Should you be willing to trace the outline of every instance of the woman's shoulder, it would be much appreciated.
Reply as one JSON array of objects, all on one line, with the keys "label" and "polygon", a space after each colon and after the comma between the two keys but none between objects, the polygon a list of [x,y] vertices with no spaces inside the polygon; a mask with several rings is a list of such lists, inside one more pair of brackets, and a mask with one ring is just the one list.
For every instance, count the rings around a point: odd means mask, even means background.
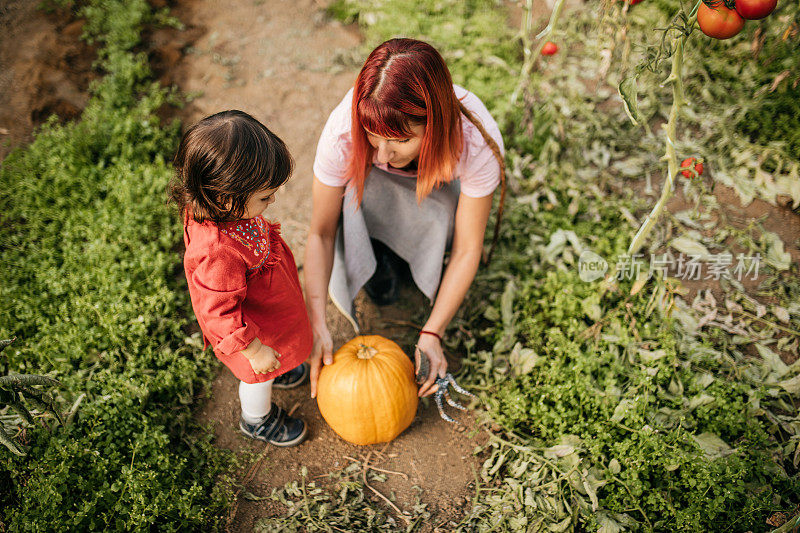
[{"label": "woman's shoulder", "polygon": [[[459,86],[454,84],[454,91],[457,97],[462,103],[466,109],[470,111],[475,119],[480,122],[483,127],[486,131],[498,145],[503,152],[504,150],[504,143],[498,125],[484,104],[477,95]],[[467,117],[462,115],[462,129],[464,133],[464,142],[470,150],[466,151],[465,155],[473,155],[478,151],[484,148],[488,148],[488,144],[477,126],[470,121]]]},{"label": "woman's shoulder", "polygon": [[[461,192],[467,196],[479,198],[484,197],[492,193],[500,182],[500,166],[497,156],[479,128],[468,118],[462,114],[463,148],[456,170],[456,176],[461,180]],[[454,86],[456,95],[464,106],[498,146],[501,158],[504,151],[504,145],[499,128],[484,104],[476,95],[458,86]]]},{"label": "woman's shoulder", "polygon": [[350,134],[352,121],[351,112],[353,93],[352,87],[330,114],[323,128],[318,142],[313,165],[313,171],[315,176],[324,183],[331,186],[343,186],[346,180],[345,175],[348,155],[351,150],[352,143]]}]

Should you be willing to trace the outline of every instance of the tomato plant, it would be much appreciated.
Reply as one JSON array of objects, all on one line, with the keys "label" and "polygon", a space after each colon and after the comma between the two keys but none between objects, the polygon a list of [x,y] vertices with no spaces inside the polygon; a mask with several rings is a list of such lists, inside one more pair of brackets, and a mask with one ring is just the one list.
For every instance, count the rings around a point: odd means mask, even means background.
[{"label": "tomato plant", "polygon": [[[695,157],[691,157],[683,160],[680,164],[681,168],[686,168],[688,169],[681,172],[684,177],[689,178],[700,177],[703,173],[703,163],[698,161]],[[692,165],[694,168],[694,173],[692,170]]]},{"label": "tomato plant", "polygon": [[558,46],[554,43],[550,41],[547,41],[542,48],[541,53],[543,55],[548,56],[556,54],[558,51]]},{"label": "tomato plant", "polygon": [[726,7],[721,1],[717,5],[710,7],[704,3],[700,4],[697,14],[697,20],[700,28],[703,33],[710,37],[722,40],[732,37],[740,32],[744,25],[744,20],[737,11]]},{"label": "tomato plant", "polygon": [[754,20],[764,18],[773,12],[777,5],[777,0],[736,0],[736,11],[743,19]]}]

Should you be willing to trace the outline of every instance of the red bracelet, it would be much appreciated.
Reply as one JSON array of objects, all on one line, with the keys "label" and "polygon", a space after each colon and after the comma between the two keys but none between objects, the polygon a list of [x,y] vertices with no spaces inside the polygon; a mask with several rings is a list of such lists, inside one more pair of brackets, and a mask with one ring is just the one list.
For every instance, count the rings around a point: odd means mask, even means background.
[{"label": "red bracelet", "polygon": [[443,341],[442,337],[438,334],[434,332],[425,330],[421,330],[420,333],[421,334],[429,334],[435,336],[440,342],[444,342]]}]

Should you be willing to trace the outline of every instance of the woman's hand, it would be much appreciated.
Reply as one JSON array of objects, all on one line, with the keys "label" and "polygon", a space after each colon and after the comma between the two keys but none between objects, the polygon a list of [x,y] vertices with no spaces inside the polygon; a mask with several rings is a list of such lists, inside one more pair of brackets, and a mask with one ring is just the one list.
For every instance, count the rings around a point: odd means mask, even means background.
[{"label": "woman's hand", "polygon": [[279,360],[280,354],[268,346],[263,345],[256,337],[246,349],[241,352],[249,361],[254,372],[258,374],[264,374],[275,371],[280,368],[281,364]]},{"label": "woman's hand", "polygon": [[415,365],[417,370],[419,370],[421,357],[420,350],[424,351],[428,358],[430,364],[429,371],[426,381],[421,385],[417,396],[424,397],[436,392],[437,388],[435,382],[438,377],[444,377],[447,370],[447,363],[439,339],[433,335],[425,334],[421,334],[419,338],[415,352]]},{"label": "woman's hand", "polygon": [[329,365],[333,363],[332,350],[332,337],[325,323],[313,327],[313,345],[312,352],[308,359],[310,367],[310,384],[311,398],[315,398],[318,379],[322,364]]}]

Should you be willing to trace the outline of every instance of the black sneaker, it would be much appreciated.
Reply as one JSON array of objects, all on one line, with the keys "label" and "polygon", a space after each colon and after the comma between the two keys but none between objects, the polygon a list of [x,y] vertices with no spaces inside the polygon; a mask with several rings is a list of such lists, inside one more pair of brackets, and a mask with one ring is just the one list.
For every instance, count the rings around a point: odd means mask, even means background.
[{"label": "black sneaker", "polygon": [[286,447],[294,446],[302,442],[307,434],[307,427],[303,420],[288,416],[285,410],[273,403],[272,404],[270,413],[260,422],[256,424],[249,424],[240,417],[240,431],[249,437],[261,440],[277,446]]},{"label": "black sneaker", "polygon": [[302,385],[306,380],[311,372],[307,363],[304,362],[301,365],[275,378],[273,382],[273,387],[279,389],[290,389]]},{"label": "black sneaker", "polygon": [[372,301],[378,305],[389,305],[397,301],[400,281],[399,276],[398,267],[402,259],[393,252],[390,248],[380,241],[372,238],[371,241],[377,262],[376,270],[372,277],[368,280],[364,287],[365,291]]}]

